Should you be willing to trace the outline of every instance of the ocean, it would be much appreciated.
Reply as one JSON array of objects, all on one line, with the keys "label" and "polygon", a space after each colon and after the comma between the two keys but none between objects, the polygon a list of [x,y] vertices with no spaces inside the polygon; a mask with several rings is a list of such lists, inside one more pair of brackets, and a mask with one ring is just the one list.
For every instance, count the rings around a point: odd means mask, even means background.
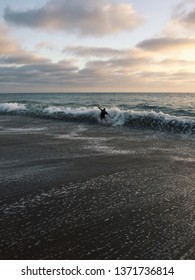
[{"label": "ocean", "polygon": [[[143,93],[80,93],[48,94],[27,94],[0,94],[0,258],[19,260],[35,259],[100,260],[132,260],[195,259],[195,116],[195,94]],[[98,106],[107,110],[106,120],[101,121]]]},{"label": "ocean", "polygon": [[28,116],[43,119],[49,118],[58,121],[83,123],[85,124],[89,123],[100,124],[98,104],[101,107],[105,107],[111,116],[108,120],[108,125],[113,127],[122,126],[126,128],[149,129],[168,132],[173,132],[190,134],[194,134],[195,130],[195,94],[169,94],[163,93],[155,94],[111,93],[68,93],[64,94],[1,94],[0,99],[0,114],[22,115],[23,117]]}]

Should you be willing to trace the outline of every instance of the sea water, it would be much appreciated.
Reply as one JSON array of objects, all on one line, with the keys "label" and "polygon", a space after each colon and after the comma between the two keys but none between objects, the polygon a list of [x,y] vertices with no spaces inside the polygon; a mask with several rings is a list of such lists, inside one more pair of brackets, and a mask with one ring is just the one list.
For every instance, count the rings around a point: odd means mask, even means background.
[{"label": "sea water", "polygon": [[[194,191],[195,143],[194,138],[195,118],[195,94],[127,94],[67,93],[65,94],[0,94],[0,205],[1,221],[0,234],[1,238],[0,247],[1,253],[0,258],[9,259],[195,259],[194,239],[195,225]],[[97,105],[108,110],[107,122],[100,122],[100,111]]]},{"label": "sea water", "polygon": [[24,94],[0,94],[0,114],[21,115],[24,117],[30,117],[42,119],[53,119],[57,121],[100,124],[100,111],[98,105],[102,108],[106,108],[107,111],[111,117],[107,117],[107,124],[114,127],[119,126],[127,128],[143,129],[190,134],[195,134],[195,94],[158,93],[154,94],[146,93],[63,93],[44,94],[30,93]]}]

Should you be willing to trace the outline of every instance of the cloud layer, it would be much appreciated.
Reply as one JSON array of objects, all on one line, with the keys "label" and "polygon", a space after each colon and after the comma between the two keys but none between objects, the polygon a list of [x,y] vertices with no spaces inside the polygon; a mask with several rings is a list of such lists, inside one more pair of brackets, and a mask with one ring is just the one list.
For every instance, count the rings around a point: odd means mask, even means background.
[{"label": "cloud layer", "polygon": [[50,0],[45,6],[38,9],[33,9],[25,11],[15,11],[8,7],[5,9],[4,18],[7,22],[22,26],[39,28],[43,28],[49,30],[61,30],[70,33],[76,33],[82,35],[103,36],[105,35],[118,33],[127,30],[131,30],[138,26],[144,19],[135,12],[130,4],[119,4],[104,0],[100,0],[96,1],[92,0]]},{"label": "cloud layer", "polygon": [[[184,90],[194,91],[195,65],[195,36],[188,36],[186,29],[190,32],[194,32],[193,26],[195,9],[186,10],[182,9],[173,16],[169,22],[173,25],[167,25],[167,33],[159,31],[158,37],[154,37],[146,39],[142,37],[140,41],[133,47],[118,49],[111,44],[106,47],[98,42],[97,46],[94,46],[94,42],[97,38],[90,42],[87,37],[88,45],[82,45],[81,35],[91,35],[100,36],[112,34],[125,30],[129,30],[140,24],[141,18],[137,15],[129,4],[118,4],[104,0],[97,1],[87,0],[51,0],[42,8],[21,12],[7,8],[5,12],[5,19],[14,24],[51,30],[62,30],[68,32],[76,32],[79,36],[79,45],[62,43],[57,45],[52,35],[50,41],[39,41],[34,47],[34,51],[28,51],[22,47],[22,43],[12,37],[8,27],[0,23],[0,91],[47,91],[154,91]],[[178,34],[171,28],[177,23]]]},{"label": "cloud layer", "polygon": [[146,40],[143,41],[137,44],[137,47],[152,51],[158,51],[171,50],[175,51],[179,49],[182,49],[187,47],[190,48],[194,48],[195,46],[195,39],[185,38],[174,38],[162,37],[160,38],[154,38]]}]

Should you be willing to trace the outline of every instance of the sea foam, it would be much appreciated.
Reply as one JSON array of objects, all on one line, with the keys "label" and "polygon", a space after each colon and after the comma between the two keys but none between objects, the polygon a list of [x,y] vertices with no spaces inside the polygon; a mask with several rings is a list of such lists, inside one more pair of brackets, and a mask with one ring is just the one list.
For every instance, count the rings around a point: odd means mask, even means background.
[{"label": "sea foam", "polygon": [[[110,116],[106,115],[107,124],[111,126],[123,126],[133,128],[146,129],[150,129],[162,131],[169,131],[173,132],[195,134],[195,123],[194,119],[190,117],[170,115],[170,114],[161,112],[157,112],[153,110],[148,111],[136,110],[127,110],[121,109],[117,107],[112,107],[107,109]],[[58,120],[71,122],[100,124],[100,111],[97,106],[91,107],[76,107],[54,106],[48,105],[48,106],[37,104],[4,103],[0,103],[0,114],[15,114],[19,115]]]},{"label": "sea foam", "polygon": [[13,112],[22,111],[26,110],[26,106],[24,104],[20,104],[15,102],[16,103],[0,103],[0,113],[6,113]]}]

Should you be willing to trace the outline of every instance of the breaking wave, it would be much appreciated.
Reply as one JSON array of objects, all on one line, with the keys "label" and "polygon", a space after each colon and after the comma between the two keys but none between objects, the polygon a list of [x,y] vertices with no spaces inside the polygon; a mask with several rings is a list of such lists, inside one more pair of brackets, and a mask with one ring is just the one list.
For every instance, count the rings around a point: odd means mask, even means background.
[{"label": "breaking wave", "polygon": [[[117,107],[113,107],[108,109],[110,116],[111,117],[107,117],[108,124],[112,126],[122,126],[134,128],[145,129],[152,129],[154,130],[194,134],[195,132],[195,121],[193,118],[185,116],[176,116],[161,112],[157,112],[154,110],[147,111],[145,110],[122,110]],[[75,108],[71,107],[55,106],[51,106],[39,104],[6,103],[0,103],[0,114],[10,114],[35,117],[40,118],[53,119],[72,122],[91,123],[97,124],[101,122],[99,118],[100,112],[97,107],[79,107]]]}]

